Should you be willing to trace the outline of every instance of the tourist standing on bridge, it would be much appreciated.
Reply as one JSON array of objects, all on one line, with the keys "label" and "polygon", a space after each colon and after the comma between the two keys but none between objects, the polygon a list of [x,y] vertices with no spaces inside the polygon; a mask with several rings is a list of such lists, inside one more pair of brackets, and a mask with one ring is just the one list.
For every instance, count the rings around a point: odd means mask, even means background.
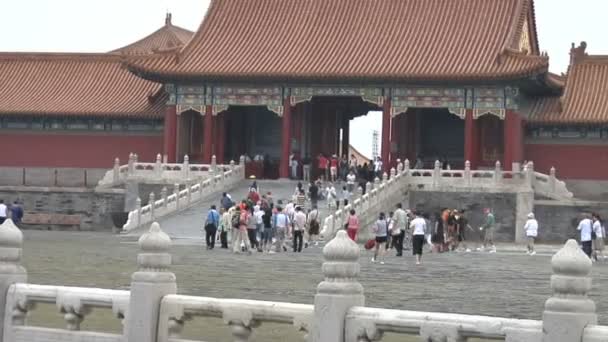
[{"label": "tourist standing on bridge", "polygon": [[233,247],[233,251],[236,253],[240,252],[241,250],[241,246],[244,245],[244,249],[242,251],[251,254],[251,247],[248,234],[248,225],[250,221],[251,214],[246,204],[239,212],[239,218],[237,235]]},{"label": "tourist standing on bridge", "polygon": [[379,261],[381,265],[384,264],[384,256],[386,252],[386,244],[388,240],[388,223],[385,215],[383,211],[379,215],[378,219],[372,229],[375,235],[375,250],[371,262],[374,263]]},{"label": "tourist standing on bridge", "polygon": [[220,248],[224,249],[228,249],[228,232],[231,228],[231,217],[232,213],[228,210],[226,210],[222,207],[220,210],[220,219],[218,229],[221,246]]},{"label": "tourist standing on bridge", "polygon": [[355,242],[357,241],[356,239],[359,228],[359,220],[354,209],[351,209],[348,216],[346,225],[347,233],[347,234],[351,240]]},{"label": "tourist standing on bridge", "polygon": [[579,223],[577,230],[580,231],[580,240],[582,245],[582,249],[591,259],[592,255],[592,242],[594,233],[593,230],[593,222],[588,214],[583,214],[583,219]]},{"label": "tourist standing on bridge", "polygon": [[535,246],[535,240],[538,234],[538,222],[535,218],[534,213],[529,213],[527,217],[528,218],[524,226],[524,230],[526,235],[527,243],[527,255],[536,255]]},{"label": "tourist standing on bridge", "polygon": [[293,221],[293,252],[301,252],[303,244],[303,235],[305,231],[306,227],[306,222],[307,218],[305,214],[300,206],[296,206]]},{"label": "tourist standing on bridge", "polygon": [[403,246],[403,242],[405,237],[407,224],[407,214],[403,208],[401,203],[396,204],[396,209],[393,215],[394,225],[394,231],[391,233],[393,237],[393,246],[395,247],[398,257],[402,256]]},{"label": "tourist standing on bridge", "polygon": [[215,205],[212,205],[209,210],[207,216],[205,223],[204,229],[206,233],[206,245],[207,249],[212,250],[214,247],[216,237],[216,233],[219,225],[220,217]]},{"label": "tourist standing on bridge", "polygon": [[494,238],[495,221],[495,217],[490,208],[484,208],[484,212],[486,216],[486,220],[484,224],[479,231],[484,231],[484,235],[483,250],[490,246],[490,253],[496,253],[496,247],[493,240]]},{"label": "tourist standing on bridge", "polygon": [[419,212],[414,212],[415,218],[411,221],[410,225],[410,229],[412,229],[412,242],[413,254],[416,258],[416,265],[420,265],[422,261],[422,251],[425,239],[425,233],[427,229],[427,223],[425,219],[421,216]]},{"label": "tourist standing on bridge", "polygon": [[288,251],[285,245],[285,241],[287,232],[290,222],[288,215],[284,212],[282,207],[278,206],[277,208],[277,212],[274,216],[273,221],[274,230],[276,238],[276,245],[275,250],[276,252],[284,251]]},{"label": "tourist standing on bridge", "polygon": [[[604,246],[604,239],[606,235],[604,226],[600,216],[596,213],[592,214],[593,224],[593,231],[595,234],[595,238],[593,241],[593,255],[596,262],[600,258],[605,259],[603,254]],[[599,258],[598,256],[599,253]]]}]

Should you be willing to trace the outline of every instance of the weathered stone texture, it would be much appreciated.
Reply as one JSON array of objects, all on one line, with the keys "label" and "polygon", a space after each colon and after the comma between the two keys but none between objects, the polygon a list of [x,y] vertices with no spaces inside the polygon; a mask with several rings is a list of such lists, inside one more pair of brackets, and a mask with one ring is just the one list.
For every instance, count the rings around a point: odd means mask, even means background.
[{"label": "weathered stone texture", "polygon": [[0,187],[0,199],[11,203],[15,200],[19,200],[23,205],[26,217],[30,213],[41,213],[75,215],[81,215],[81,223],[78,228],[71,225],[23,225],[24,228],[47,229],[101,230],[111,229],[113,226],[111,214],[117,212],[123,212],[124,202],[124,190],[110,190],[99,192],[91,189],[77,188],[68,189],[37,187]]},{"label": "weathered stone texture", "polygon": [[598,202],[575,202],[571,203],[565,202],[543,201],[536,201],[535,206],[535,214],[539,224],[539,235],[538,240],[541,242],[562,243],[571,238],[577,239],[581,236],[576,229],[580,220],[581,213],[586,213],[597,212],[604,218],[608,218],[608,207],[606,203]]}]

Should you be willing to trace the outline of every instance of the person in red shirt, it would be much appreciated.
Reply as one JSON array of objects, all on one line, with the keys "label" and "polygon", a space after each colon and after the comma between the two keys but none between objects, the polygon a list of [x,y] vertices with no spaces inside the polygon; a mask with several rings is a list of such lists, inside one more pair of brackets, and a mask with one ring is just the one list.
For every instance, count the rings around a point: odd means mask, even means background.
[{"label": "person in red shirt", "polygon": [[338,159],[336,155],[334,154],[331,158],[330,162],[330,166],[331,182],[336,182],[338,169]]},{"label": "person in red shirt", "polygon": [[328,160],[323,154],[319,154],[318,158],[318,166],[320,173],[321,173],[320,178],[324,179],[328,179]]}]

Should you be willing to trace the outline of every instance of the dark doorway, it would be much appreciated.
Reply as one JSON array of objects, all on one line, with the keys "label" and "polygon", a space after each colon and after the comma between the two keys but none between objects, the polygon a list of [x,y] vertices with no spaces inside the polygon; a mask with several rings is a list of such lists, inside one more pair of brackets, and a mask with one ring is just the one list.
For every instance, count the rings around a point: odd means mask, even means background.
[{"label": "dark doorway", "polygon": [[446,159],[452,168],[462,168],[464,164],[464,131],[465,121],[459,117],[451,113],[446,109],[422,109],[413,114],[418,116],[418,137],[417,154],[421,155],[426,167],[432,167],[435,160],[445,161]]}]

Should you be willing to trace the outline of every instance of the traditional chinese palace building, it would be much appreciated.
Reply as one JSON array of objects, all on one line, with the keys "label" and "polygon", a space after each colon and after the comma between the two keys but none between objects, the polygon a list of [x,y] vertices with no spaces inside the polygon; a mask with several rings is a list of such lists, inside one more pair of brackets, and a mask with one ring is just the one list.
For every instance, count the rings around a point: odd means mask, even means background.
[{"label": "traditional chinese palace building", "polygon": [[198,31],[194,33],[174,26],[169,15],[164,27],[139,41],[114,51],[100,54],[0,53],[0,144],[3,148],[2,165],[107,167],[117,155],[124,161],[129,152],[137,152],[141,160],[152,160],[159,151],[167,155],[169,161],[180,161],[187,153],[193,161],[209,162],[213,154],[222,163],[244,154],[262,154],[277,162],[279,176],[287,176],[289,154],[315,156],[349,150],[349,120],[372,111],[382,111],[381,157],[387,167],[398,159],[422,157],[429,166],[436,158],[445,158],[458,168],[468,159],[474,168],[493,167],[498,159],[506,169],[525,160],[534,160],[536,169],[545,172],[554,165],[563,179],[608,179],[608,56],[588,56],[585,42],[571,48],[571,62],[566,74],[556,75],[548,72],[549,58],[539,49],[533,0],[306,0],[213,0]]}]

